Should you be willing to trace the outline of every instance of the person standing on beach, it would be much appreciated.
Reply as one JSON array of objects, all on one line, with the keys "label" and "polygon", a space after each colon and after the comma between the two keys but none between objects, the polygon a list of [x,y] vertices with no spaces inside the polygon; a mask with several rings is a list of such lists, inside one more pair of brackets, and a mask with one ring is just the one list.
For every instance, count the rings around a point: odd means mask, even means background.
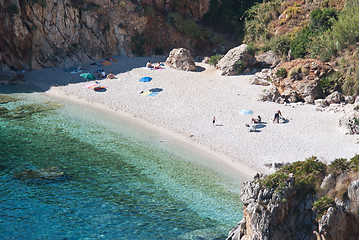
[{"label": "person standing on beach", "polygon": [[215,126],[215,123],[216,119],[214,115],[212,120],[213,126]]},{"label": "person standing on beach", "polygon": [[274,116],[273,122],[273,124],[276,119],[277,123],[279,123],[280,116],[282,119],[283,117],[280,110],[279,110],[277,111],[276,112]]}]

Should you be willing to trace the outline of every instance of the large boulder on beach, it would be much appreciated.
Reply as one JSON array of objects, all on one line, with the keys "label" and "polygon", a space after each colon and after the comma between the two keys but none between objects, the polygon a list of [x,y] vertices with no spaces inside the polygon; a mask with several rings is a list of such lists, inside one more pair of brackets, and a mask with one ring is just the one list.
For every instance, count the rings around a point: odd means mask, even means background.
[{"label": "large boulder on beach", "polygon": [[195,62],[194,61],[189,51],[183,48],[177,48],[179,49],[174,49],[170,52],[169,56],[166,60],[165,62],[166,66],[168,66],[176,69],[188,71],[192,71],[196,70]]},{"label": "large boulder on beach", "polygon": [[253,67],[255,63],[255,59],[253,55],[248,51],[248,47],[245,43],[241,45],[228,51],[224,57],[220,59],[216,66],[221,72],[221,75],[227,75],[225,76],[235,75],[242,72],[247,68]]},{"label": "large boulder on beach", "polygon": [[329,104],[335,103],[339,103],[343,101],[344,99],[343,95],[337,91],[334,91],[334,92],[327,96],[325,99],[328,103]]},{"label": "large boulder on beach", "polygon": [[257,72],[252,78],[251,76],[251,82],[249,82],[253,85],[259,85],[266,86],[270,85],[271,78],[272,72],[272,70],[267,68],[266,69],[262,69],[262,71],[261,72]]},{"label": "large boulder on beach", "polygon": [[[274,70],[275,74],[273,74],[273,84],[277,89],[281,96],[281,97],[285,99],[285,102],[294,102],[301,101],[309,103],[314,103],[314,100],[325,97],[323,91],[319,85],[320,80],[335,70],[331,66],[318,60],[312,59],[297,59],[290,62],[286,62],[279,65]],[[279,74],[279,72],[284,72],[287,74]]]},{"label": "large boulder on beach", "polygon": [[273,51],[269,51],[264,53],[263,53],[255,57],[256,61],[256,65],[258,65],[262,67],[263,68],[275,68],[281,61],[280,57],[276,55]]},{"label": "large boulder on beach", "polygon": [[359,112],[355,111],[352,111],[347,114],[339,119],[339,127],[345,134],[349,134],[353,135],[355,134],[359,134]]}]

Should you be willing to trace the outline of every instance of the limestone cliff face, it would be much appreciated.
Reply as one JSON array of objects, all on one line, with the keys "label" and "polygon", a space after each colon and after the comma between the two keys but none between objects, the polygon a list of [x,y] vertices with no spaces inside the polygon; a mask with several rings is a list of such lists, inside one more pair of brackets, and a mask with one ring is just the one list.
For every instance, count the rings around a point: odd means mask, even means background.
[{"label": "limestone cliff face", "polygon": [[210,0],[186,0],[180,1],[160,0],[143,0],[139,1],[144,6],[149,6],[155,9],[164,13],[170,12],[173,11],[177,12],[183,16],[187,18],[193,19],[197,21],[202,19],[203,15],[208,12],[210,3]]},{"label": "limestone cliff face", "polygon": [[[348,188],[348,197],[346,201],[341,201],[336,199],[334,207],[329,207],[325,214],[318,221],[315,211],[313,211],[313,202],[317,199],[317,194],[304,194],[299,189],[294,190],[293,186],[295,182],[295,177],[289,178],[286,182],[283,191],[277,191],[262,187],[259,182],[260,176],[257,176],[254,181],[244,183],[242,187],[243,218],[235,228],[230,231],[227,240],[268,240],[275,239],[308,240],[312,239],[323,240],[330,240],[359,239],[359,217],[358,213],[359,207],[358,199],[359,189],[359,180],[353,181]],[[334,189],[341,184],[339,180],[334,180],[327,187]]]},{"label": "limestone cliff face", "polygon": [[[0,1],[0,70],[27,70],[53,66],[64,66],[114,55],[147,55],[157,52],[168,52],[175,47],[184,47],[191,50],[192,43],[185,35],[166,23],[166,16],[162,13],[168,8],[177,8],[195,19],[200,19],[208,9],[209,0],[195,1],[187,0],[183,8],[166,5],[165,1],[135,1],[101,0],[10,0],[12,1]],[[152,17],[144,16],[144,8],[151,5],[159,13]]]}]

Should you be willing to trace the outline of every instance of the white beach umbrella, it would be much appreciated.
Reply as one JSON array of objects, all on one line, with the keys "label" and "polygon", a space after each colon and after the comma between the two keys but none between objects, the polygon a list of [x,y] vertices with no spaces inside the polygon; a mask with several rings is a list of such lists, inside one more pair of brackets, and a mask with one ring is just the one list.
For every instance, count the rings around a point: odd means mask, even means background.
[{"label": "white beach umbrella", "polygon": [[253,111],[251,109],[245,108],[247,109],[243,109],[239,111],[240,114],[245,115],[249,115],[253,114]]}]

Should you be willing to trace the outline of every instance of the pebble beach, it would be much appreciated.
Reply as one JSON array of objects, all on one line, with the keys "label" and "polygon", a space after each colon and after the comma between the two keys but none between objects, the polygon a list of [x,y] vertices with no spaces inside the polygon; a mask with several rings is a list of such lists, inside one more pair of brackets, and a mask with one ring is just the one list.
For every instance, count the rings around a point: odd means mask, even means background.
[{"label": "pebble beach", "polygon": [[[251,75],[221,76],[218,70],[207,64],[196,62],[196,71],[182,71],[167,67],[157,70],[152,70],[144,67],[147,61],[158,62],[164,62],[166,57],[143,57],[139,58],[117,57],[115,62],[110,65],[101,65],[100,60],[81,65],[82,73],[91,73],[95,75],[94,71],[98,69],[114,73],[115,79],[98,80],[99,84],[106,87],[105,91],[97,92],[87,87],[96,82],[79,77],[80,73],[67,72],[60,68],[49,68],[25,73],[25,81],[38,87],[49,95],[58,98],[65,98],[79,104],[127,117],[129,121],[135,121],[139,124],[148,126],[156,131],[162,131],[211,154],[217,155],[223,163],[229,164],[241,171],[253,175],[257,172],[270,173],[275,170],[267,166],[276,163],[283,163],[299,161],[314,156],[327,163],[337,158],[350,158],[359,153],[359,145],[355,143],[358,136],[346,135],[338,128],[338,120],[345,112],[327,111],[317,111],[315,105],[305,104],[282,104],[258,101],[259,96],[263,91],[267,91],[271,86],[250,85]],[[251,118],[261,115],[262,123],[258,125],[256,132],[250,132],[246,124],[251,125]],[[281,123],[273,122],[274,113],[279,110],[288,121]],[[244,115],[239,113],[243,109],[251,109],[254,114]],[[151,82],[139,82],[141,77],[152,77]],[[152,97],[148,92],[156,92]],[[212,121],[214,116],[216,120],[214,125]]]}]

